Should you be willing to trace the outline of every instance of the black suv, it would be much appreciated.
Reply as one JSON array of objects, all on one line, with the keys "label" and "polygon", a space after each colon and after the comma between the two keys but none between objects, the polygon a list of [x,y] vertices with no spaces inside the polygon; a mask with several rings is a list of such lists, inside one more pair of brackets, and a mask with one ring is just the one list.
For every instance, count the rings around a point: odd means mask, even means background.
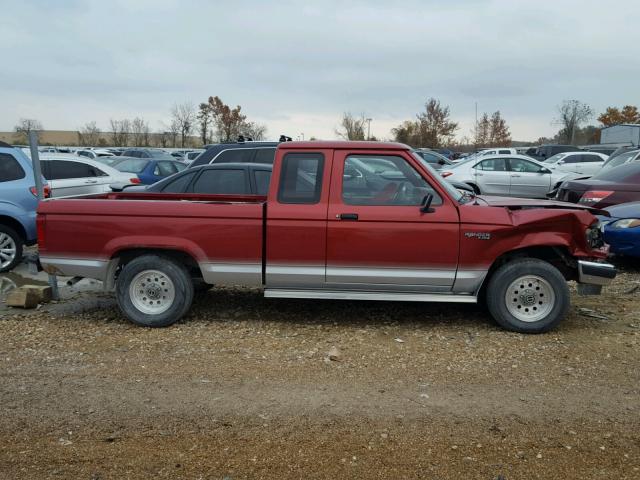
[{"label": "black suv", "polygon": [[540,160],[544,160],[553,156],[559,153],[567,152],[580,151],[581,149],[575,146],[569,145],[542,145],[537,148],[535,155],[533,157]]},{"label": "black suv", "polygon": [[250,163],[273,164],[277,147],[280,142],[256,142],[249,141],[243,142],[206,145],[206,151],[202,153],[191,163],[190,168],[213,163]]}]

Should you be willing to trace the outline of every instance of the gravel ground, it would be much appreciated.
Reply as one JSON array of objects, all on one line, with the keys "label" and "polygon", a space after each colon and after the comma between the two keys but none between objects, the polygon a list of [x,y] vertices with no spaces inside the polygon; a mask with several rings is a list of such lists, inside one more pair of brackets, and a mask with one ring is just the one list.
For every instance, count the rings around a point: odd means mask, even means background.
[{"label": "gravel ground", "polygon": [[110,297],[66,288],[64,301],[29,312],[0,309],[0,479],[69,479],[153,478],[218,479],[268,478],[583,479],[640,479],[640,267],[628,265],[602,297],[573,297],[572,314],[555,332],[529,337],[500,330],[477,307],[440,304],[360,303],[263,299],[256,289],[216,289],[199,296],[187,319],[169,329],[143,329],[124,321]]}]

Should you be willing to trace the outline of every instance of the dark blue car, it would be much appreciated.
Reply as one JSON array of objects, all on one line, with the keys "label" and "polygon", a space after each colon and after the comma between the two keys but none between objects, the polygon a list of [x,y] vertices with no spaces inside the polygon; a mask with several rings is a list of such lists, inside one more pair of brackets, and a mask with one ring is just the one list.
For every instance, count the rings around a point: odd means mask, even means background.
[{"label": "dark blue car", "polygon": [[145,158],[125,158],[119,157],[122,158],[111,166],[120,171],[136,174],[140,184],[148,185],[152,184],[178,172],[182,171],[187,168],[187,164],[183,162],[172,160]]},{"label": "dark blue car", "polygon": [[626,255],[636,257],[640,257],[640,202],[631,202],[613,206],[606,209],[610,214],[610,218],[602,217],[601,221],[604,225],[604,241],[611,246],[611,253],[621,255]]}]

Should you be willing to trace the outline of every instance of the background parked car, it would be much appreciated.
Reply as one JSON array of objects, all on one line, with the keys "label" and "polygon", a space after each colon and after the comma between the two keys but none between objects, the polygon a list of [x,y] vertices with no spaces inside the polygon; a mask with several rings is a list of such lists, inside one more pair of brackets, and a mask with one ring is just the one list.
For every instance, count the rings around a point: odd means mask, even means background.
[{"label": "background parked car", "polygon": [[273,165],[249,163],[217,163],[209,165],[205,165],[185,170],[146,187],[136,186],[126,188],[126,192],[146,191],[147,192],[213,194],[262,195],[267,195]]},{"label": "background parked car", "polygon": [[[21,259],[24,246],[36,243],[36,211],[38,203],[36,188],[31,160],[19,149],[13,148],[6,143],[0,142],[0,272],[10,271]],[[49,192],[48,185],[44,192],[48,196]]]},{"label": "background parked car", "polygon": [[574,151],[581,151],[578,147],[571,145],[562,145],[548,144],[546,145],[542,145],[537,148],[533,158],[539,160],[544,160],[553,156],[559,153]]},{"label": "background parked car", "polygon": [[76,155],[94,160],[100,157],[109,157],[116,156],[111,152],[107,150],[99,149],[90,150],[92,149],[85,150],[77,150]]},{"label": "background parked car", "polygon": [[135,175],[130,182],[147,185],[152,184],[187,168],[187,165],[183,162],[174,160],[170,155],[168,160],[161,159],[135,158],[127,158],[119,157],[120,161],[113,163],[113,168],[121,172],[127,172]]},{"label": "background parked car", "polygon": [[151,158],[158,159],[175,160],[175,158],[169,153],[163,150],[158,149],[146,148],[131,148],[123,151],[121,156],[137,158]]},{"label": "background parked car", "polygon": [[235,143],[217,144],[211,145],[192,162],[190,166],[191,167],[212,163],[258,163],[273,164],[274,161],[276,148],[280,142],[239,142]]},{"label": "background parked car", "polygon": [[590,176],[596,174],[603,166],[608,156],[600,153],[575,151],[577,152],[565,152],[559,153],[547,159],[543,162],[545,166],[554,169],[586,175]]},{"label": "background parked car", "polygon": [[450,160],[444,156],[435,151],[431,150],[421,149],[417,149],[413,151],[425,161],[431,165],[434,169],[439,170],[444,167],[455,164]]},{"label": "background parked car", "polygon": [[606,209],[611,217],[600,217],[605,242],[610,245],[610,252],[613,254],[640,257],[640,202],[631,202],[613,206]]},{"label": "background parked car", "polygon": [[111,191],[109,184],[114,183],[129,183],[132,177],[97,161],[81,158],[71,154],[44,154],[40,156],[42,172],[51,189],[51,197],[81,195],[107,192]]},{"label": "background parked car", "polygon": [[618,155],[613,158],[609,158],[603,165],[602,169],[608,169],[632,162],[640,161],[640,149],[626,151]]},{"label": "background parked car", "polygon": [[186,153],[183,159],[187,164],[190,164],[202,153],[206,151],[203,149],[196,149],[198,150],[193,150]]},{"label": "background parked car", "polygon": [[497,155],[495,156],[483,157],[459,163],[445,170],[440,171],[442,176],[447,179],[466,183],[473,187],[476,193],[480,194],[536,198],[545,198],[551,187],[563,178],[571,174],[561,171],[551,170],[543,164],[525,156],[517,155]]},{"label": "background parked car", "polygon": [[555,199],[600,208],[605,208],[622,203],[640,201],[640,162],[632,162],[614,168],[604,169],[588,179],[572,180],[564,181],[559,188]]}]

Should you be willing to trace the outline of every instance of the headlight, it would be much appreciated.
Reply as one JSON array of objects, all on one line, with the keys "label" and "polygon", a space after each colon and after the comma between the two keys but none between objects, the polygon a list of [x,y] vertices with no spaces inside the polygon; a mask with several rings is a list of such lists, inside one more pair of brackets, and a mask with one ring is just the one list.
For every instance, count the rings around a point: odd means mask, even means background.
[{"label": "headlight", "polygon": [[613,222],[610,227],[617,228],[629,228],[640,227],[640,219],[624,219]]}]

